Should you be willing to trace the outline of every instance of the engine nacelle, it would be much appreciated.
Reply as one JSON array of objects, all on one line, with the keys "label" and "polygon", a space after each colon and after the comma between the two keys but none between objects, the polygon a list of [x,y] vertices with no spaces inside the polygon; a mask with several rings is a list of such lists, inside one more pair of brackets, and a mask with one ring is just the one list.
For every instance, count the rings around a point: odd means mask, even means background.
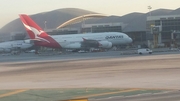
[{"label": "engine nacelle", "polygon": [[80,49],[81,47],[81,43],[71,43],[73,44],[66,45],[65,48],[72,49]]},{"label": "engine nacelle", "polygon": [[35,41],[32,40],[24,40],[24,43],[31,44]]},{"label": "engine nacelle", "polygon": [[99,47],[102,48],[111,48],[112,47],[112,43],[108,41],[99,41]]},{"label": "engine nacelle", "polygon": [[11,52],[11,49],[6,49],[0,48],[0,52]]},{"label": "engine nacelle", "polygon": [[0,48],[0,52],[3,52],[5,50],[2,48]]}]

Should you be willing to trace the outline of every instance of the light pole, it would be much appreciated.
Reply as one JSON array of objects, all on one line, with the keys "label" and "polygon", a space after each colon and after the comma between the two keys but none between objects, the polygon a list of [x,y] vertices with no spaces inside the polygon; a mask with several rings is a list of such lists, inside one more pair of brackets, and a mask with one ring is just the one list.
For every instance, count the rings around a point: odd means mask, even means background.
[{"label": "light pole", "polygon": [[44,30],[48,29],[47,28],[47,24],[46,26],[47,22],[46,20],[44,23],[45,27],[44,25]]},{"label": "light pole", "polygon": [[152,7],[150,6],[148,6],[149,12],[150,17],[151,15],[151,11]]}]

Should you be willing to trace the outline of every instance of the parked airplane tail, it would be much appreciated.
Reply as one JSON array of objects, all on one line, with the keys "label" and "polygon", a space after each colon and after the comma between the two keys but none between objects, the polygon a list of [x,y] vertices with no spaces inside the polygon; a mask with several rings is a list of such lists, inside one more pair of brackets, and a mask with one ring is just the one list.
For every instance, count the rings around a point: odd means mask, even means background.
[{"label": "parked airplane tail", "polygon": [[61,46],[50,36],[44,31],[43,32],[42,28],[37,25],[29,16],[24,14],[21,14],[19,15],[22,22],[25,27],[28,34],[31,39],[31,40],[35,42],[35,45],[43,46],[47,47],[56,48],[60,48]]},{"label": "parked airplane tail", "polygon": [[26,29],[26,30],[28,33],[31,39],[33,39],[37,37],[37,36],[42,37],[48,36],[48,34],[41,29],[28,15],[22,14],[21,13],[20,18],[21,20]]}]

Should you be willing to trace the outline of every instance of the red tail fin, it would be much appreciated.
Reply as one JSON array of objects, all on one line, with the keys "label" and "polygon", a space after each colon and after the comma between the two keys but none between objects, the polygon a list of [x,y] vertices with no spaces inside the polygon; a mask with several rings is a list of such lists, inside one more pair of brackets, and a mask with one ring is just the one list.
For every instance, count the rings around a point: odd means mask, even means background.
[{"label": "red tail fin", "polygon": [[19,15],[22,22],[26,29],[26,30],[28,33],[31,39],[34,39],[38,37],[44,37],[49,35],[41,29],[28,15],[22,14],[20,15]]},{"label": "red tail fin", "polygon": [[35,42],[35,45],[48,47],[55,48],[61,48],[60,44],[56,42],[56,40],[54,39],[41,29],[29,16],[24,14],[21,14],[19,15],[22,22],[25,27],[28,34],[31,39],[35,39],[36,41],[36,39],[40,42]]}]

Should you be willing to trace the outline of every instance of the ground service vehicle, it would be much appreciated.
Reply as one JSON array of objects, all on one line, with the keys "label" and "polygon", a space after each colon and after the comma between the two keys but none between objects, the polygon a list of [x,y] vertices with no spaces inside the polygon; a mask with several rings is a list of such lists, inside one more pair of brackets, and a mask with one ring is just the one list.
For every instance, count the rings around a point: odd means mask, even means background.
[{"label": "ground service vehicle", "polygon": [[141,54],[139,55],[144,54],[152,54],[152,50],[147,48],[142,48],[144,49],[138,49],[138,54]]}]

